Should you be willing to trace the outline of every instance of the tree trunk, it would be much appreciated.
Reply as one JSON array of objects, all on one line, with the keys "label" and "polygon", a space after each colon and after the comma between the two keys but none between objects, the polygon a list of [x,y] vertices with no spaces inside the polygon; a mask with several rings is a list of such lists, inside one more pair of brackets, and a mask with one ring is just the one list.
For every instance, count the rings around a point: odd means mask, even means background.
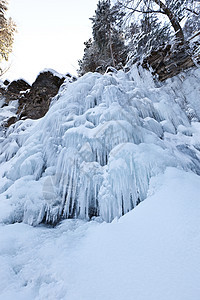
[{"label": "tree trunk", "polygon": [[184,44],[184,36],[183,31],[179,23],[179,22],[176,17],[171,11],[162,1],[158,0],[153,0],[160,8],[169,19],[173,28],[174,28],[175,33],[176,37],[178,43],[183,44]]},{"label": "tree trunk", "polygon": [[111,57],[113,63],[113,67],[115,67],[115,62],[113,52],[112,43],[111,34],[109,31],[109,42],[110,46],[109,44],[110,49]]}]

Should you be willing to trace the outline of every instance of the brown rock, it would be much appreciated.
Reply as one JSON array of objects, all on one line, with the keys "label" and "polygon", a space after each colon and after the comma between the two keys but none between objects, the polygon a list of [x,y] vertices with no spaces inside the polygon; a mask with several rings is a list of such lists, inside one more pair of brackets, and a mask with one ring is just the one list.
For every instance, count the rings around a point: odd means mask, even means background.
[{"label": "brown rock", "polygon": [[[56,75],[53,71],[48,70],[39,74],[32,86],[22,79],[16,80],[0,88],[0,94],[5,97],[5,104],[3,105],[8,105],[9,101],[18,100],[18,109],[16,113],[17,117],[14,116],[7,120],[4,127],[8,127],[20,119],[27,119],[25,118],[37,119],[43,117],[46,113],[48,111],[51,100],[58,92],[61,85],[65,80],[66,76],[61,77]],[[71,81],[74,81],[73,77]]]},{"label": "brown rock", "polygon": [[48,111],[51,100],[58,92],[59,88],[64,81],[65,77],[61,78],[55,75],[50,71],[46,71],[44,72],[39,74],[32,86],[29,92],[22,97],[20,98],[19,103],[18,114],[20,114],[20,118],[24,117],[33,119],[37,119],[43,117],[46,113]]},{"label": "brown rock", "polygon": [[145,69],[150,67],[154,70],[154,74],[157,74],[160,81],[161,80],[162,81],[172,77],[189,68],[194,66],[195,65],[190,55],[189,55],[187,50],[188,50],[186,45],[182,46],[179,45],[178,47],[174,49],[169,45],[168,44],[165,48],[161,48],[157,51],[152,51],[150,55],[146,58],[143,61],[142,65]]},{"label": "brown rock", "polygon": [[17,121],[17,117],[13,116],[14,117],[9,118],[6,122],[4,126],[7,127],[11,126],[13,124]]},{"label": "brown rock", "polygon": [[18,94],[22,91],[26,91],[26,90],[31,88],[31,87],[25,80],[21,79],[17,80],[15,80],[10,83],[7,88],[7,92],[9,93]]}]

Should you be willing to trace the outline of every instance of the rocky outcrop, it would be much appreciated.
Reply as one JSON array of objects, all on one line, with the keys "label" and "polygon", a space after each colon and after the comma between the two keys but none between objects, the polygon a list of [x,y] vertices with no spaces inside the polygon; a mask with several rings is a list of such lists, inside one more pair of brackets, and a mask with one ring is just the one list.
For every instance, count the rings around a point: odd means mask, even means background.
[{"label": "rocky outcrop", "polygon": [[179,45],[178,47],[174,48],[170,45],[169,45],[164,48],[161,48],[157,51],[152,51],[151,53],[148,57],[143,60],[142,66],[145,68],[152,68],[155,75],[156,74],[157,74],[160,81],[163,81],[174,76],[187,69],[191,67],[195,66],[195,64],[192,58],[192,55],[190,55],[188,50],[187,47]]},{"label": "rocky outcrop", "polygon": [[13,100],[11,98],[15,99],[15,94],[18,98],[18,94],[19,95],[21,91],[26,91],[26,90],[31,88],[31,87],[25,80],[21,79],[17,80],[15,80],[8,84],[7,91],[7,96],[9,96],[9,100]]},{"label": "rocky outcrop", "polygon": [[19,99],[18,115],[19,113],[21,119],[22,118],[26,118],[37,119],[43,117],[46,113],[48,111],[51,100],[58,92],[59,89],[61,85],[64,81],[66,77],[59,77],[50,72],[51,71],[45,71],[47,72],[40,73],[36,80],[33,84],[29,92],[22,95],[24,96]]},{"label": "rocky outcrop", "polygon": [[16,112],[16,116],[12,116],[11,118],[7,119],[5,123],[5,127],[8,127],[15,122],[20,119],[24,119],[28,118],[32,119],[36,119],[40,118],[44,116],[48,110],[52,98],[57,94],[60,87],[66,78],[70,81],[76,80],[69,74],[63,76],[57,73],[52,70],[45,70],[39,74],[34,83],[30,86],[26,81],[22,79],[16,80],[10,83],[8,81],[3,84],[0,88],[0,93],[5,99],[4,107],[11,101],[18,101],[18,107]]}]

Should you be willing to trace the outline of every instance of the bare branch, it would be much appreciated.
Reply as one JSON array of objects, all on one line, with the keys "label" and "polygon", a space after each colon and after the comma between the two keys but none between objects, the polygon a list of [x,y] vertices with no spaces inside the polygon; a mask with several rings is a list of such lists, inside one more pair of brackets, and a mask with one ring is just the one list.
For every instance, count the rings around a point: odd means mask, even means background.
[{"label": "bare branch", "polygon": [[200,31],[199,31],[187,40],[189,40],[189,41],[193,39],[199,35],[200,35]]},{"label": "bare branch", "polygon": [[186,10],[198,16],[200,16],[198,15],[200,14],[195,11],[191,9],[187,8],[184,9]]},{"label": "bare branch", "polygon": [[132,11],[133,12],[143,13],[147,14],[152,13],[160,13],[165,14],[163,11],[159,10],[158,11],[156,10],[157,11],[151,10],[147,11],[136,9],[138,8],[129,7],[125,5],[122,6],[127,9]]},{"label": "bare branch", "polygon": [[183,31],[181,27],[179,22],[176,17],[168,7],[160,0],[153,0],[160,8],[165,14],[168,18],[171,23],[172,26],[175,32],[176,37],[178,42],[184,43],[184,36]]}]

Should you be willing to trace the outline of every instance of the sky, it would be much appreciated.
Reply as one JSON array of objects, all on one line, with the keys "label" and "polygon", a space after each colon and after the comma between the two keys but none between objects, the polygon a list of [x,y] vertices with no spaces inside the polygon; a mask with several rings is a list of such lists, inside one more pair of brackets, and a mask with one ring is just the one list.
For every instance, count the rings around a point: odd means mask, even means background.
[{"label": "sky", "polygon": [[10,55],[9,70],[4,77],[11,80],[23,78],[30,83],[34,81],[39,72],[45,68],[50,68],[62,73],[71,72],[74,76],[78,67],[78,59],[82,59],[84,47],[84,42],[91,37],[92,33],[90,17],[94,15],[98,0],[9,0],[8,14],[16,23],[18,32],[15,36],[15,40],[12,54]]}]

